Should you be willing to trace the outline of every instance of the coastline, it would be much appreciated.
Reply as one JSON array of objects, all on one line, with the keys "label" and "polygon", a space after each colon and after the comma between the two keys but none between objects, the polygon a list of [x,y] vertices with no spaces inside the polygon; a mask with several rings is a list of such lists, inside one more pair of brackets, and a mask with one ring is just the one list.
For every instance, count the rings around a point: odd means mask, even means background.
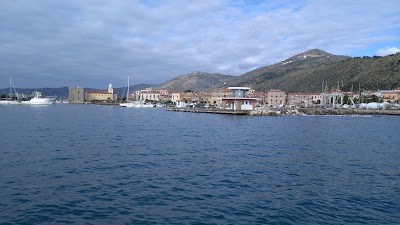
[{"label": "coastline", "polygon": [[311,115],[387,115],[400,116],[400,110],[391,110],[383,109],[379,110],[367,109],[333,109],[335,108],[329,109],[322,109],[306,108],[302,108],[304,109],[299,109],[299,112],[303,112],[304,114]]},{"label": "coastline", "polygon": [[165,109],[168,111],[184,112],[201,113],[227,114],[232,115],[240,115],[263,116],[276,116],[299,115],[383,115],[400,116],[400,110],[383,110],[361,109],[339,109],[329,108],[325,109],[319,108],[305,108],[293,109],[289,108],[271,109],[258,110],[248,111],[240,111],[226,110],[211,108],[184,108],[173,107]]}]

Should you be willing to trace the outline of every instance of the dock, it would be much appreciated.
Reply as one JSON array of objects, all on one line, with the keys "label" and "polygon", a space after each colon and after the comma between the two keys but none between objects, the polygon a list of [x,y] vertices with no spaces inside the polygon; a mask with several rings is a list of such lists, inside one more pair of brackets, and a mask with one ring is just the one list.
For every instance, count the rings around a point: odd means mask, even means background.
[{"label": "dock", "polygon": [[167,107],[166,110],[169,111],[185,112],[200,113],[208,113],[221,114],[240,115],[249,115],[251,111],[243,110],[234,110],[211,108],[195,108],[177,107]]}]

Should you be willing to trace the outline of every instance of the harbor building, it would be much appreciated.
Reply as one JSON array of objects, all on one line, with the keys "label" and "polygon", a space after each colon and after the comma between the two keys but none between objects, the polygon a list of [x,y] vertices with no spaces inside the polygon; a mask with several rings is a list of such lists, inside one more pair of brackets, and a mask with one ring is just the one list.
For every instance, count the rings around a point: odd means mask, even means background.
[{"label": "harbor building", "polygon": [[286,98],[287,96],[285,92],[280,90],[269,90],[267,94],[266,101],[267,105],[273,107],[282,107],[286,104],[287,100]]},{"label": "harbor building", "polygon": [[164,89],[162,90],[152,90],[152,88],[146,88],[145,90],[141,90],[137,92],[138,97],[139,96],[137,100],[142,101],[156,101],[158,102],[167,101],[170,99],[171,99],[169,91]]},{"label": "harbor building", "polygon": [[288,93],[287,96],[288,96],[287,101],[287,105],[289,105],[291,107],[296,107],[294,108],[301,107],[311,107],[312,105],[317,103],[320,102],[320,93]]},{"label": "harbor building", "polygon": [[160,92],[158,91],[142,91],[140,95],[140,101],[144,101],[148,100],[155,101],[160,101]]},{"label": "harbor building", "polygon": [[95,90],[90,90],[86,91],[86,100],[87,102],[98,101],[115,101],[117,98],[117,94],[114,94],[112,84],[110,83],[108,87],[107,91]]},{"label": "harbor building", "polygon": [[381,97],[383,102],[394,103],[399,102],[400,98],[400,91],[382,91],[381,93]]},{"label": "harbor building", "polygon": [[232,92],[231,90],[223,88],[224,89],[219,89],[212,92],[211,91],[211,96],[210,100],[211,104],[215,105],[219,107],[223,106],[222,105],[222,98],[225,97],[231,96]]},{"label": "harbor building", "polygon": [[84,98],[84,88],[80,87],[69,87],[69,91],[68,98],[69,103],[76,104],[80,104],[84,103],[85,99]]},{"label": "harbor building", "polygon": [[245,110],[253,110],[255,107],[255,102],[260,99],[256,98],[252,98],[247,96],[247,92],[252,89],[246,87],[228,87],[228,88],[231,92],[231,96],[227,97],[222,97],[222,107],[221,107],[223,110],[228,109],[236,111]]}]

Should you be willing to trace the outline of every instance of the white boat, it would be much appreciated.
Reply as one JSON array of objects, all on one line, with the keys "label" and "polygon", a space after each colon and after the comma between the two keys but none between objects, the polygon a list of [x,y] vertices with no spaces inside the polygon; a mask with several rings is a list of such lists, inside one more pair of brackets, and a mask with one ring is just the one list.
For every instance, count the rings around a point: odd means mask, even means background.
[{"label": "white boat", "polygon": [[131,102],[128,101],[129,97],[129,85],[130,87],[129,80],[129,76],[128,79],[127,92],[126,101],[128,102],[124,103],[120,103],[119,106],[122,107],[135,107],[135,103]]},{"label": "white boat", "polygon": [[140,103],[135,106],[135,107],[140,108],[151,108],[155,107],[155,105],[150,103],[140,102]]},{"label": "white boat", "polygon": [[55,103],[55,99],[51,98],[47,98],[41,97],[41,93],[36,91],[37,92],[33,92],[34,97],[31,99],[27,101],[23,101],[21,102],[22,104],[37,105],[49,105]]},{"label": "white boat", "polygon": [[120,107],[137,108],[152,108],[157,106],[155,104],[147,103],[143,101],[128,101],[129,99],[129,78],[128,76],[128,80],[127,97],[126,95],[127,102],[125,103],[120,103],[119,105]]},{"label": "white boat", "polygon": [[19,102],[15,100],[6,99],[2,99],[1,101],[0,99],[0,105],[12,105],[19,104]]},{"label": "white boat", "polygon": [[126,105],[122,107],[125,107],[141,108],[152,107],[156,107],[152,104],[146,104],[142,102],[138,101],[133,102],[124,103],[122,103]]}]

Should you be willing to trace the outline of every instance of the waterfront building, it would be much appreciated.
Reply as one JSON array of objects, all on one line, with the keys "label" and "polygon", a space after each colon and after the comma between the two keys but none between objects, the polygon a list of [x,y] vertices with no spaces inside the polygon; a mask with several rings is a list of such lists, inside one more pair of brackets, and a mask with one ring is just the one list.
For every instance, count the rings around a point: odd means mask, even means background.
[{"label": "waterfront building", "polygon": [[383,102],[394,103],[399,102],[400,98],[400,91],[384,91],[386,92],[381,92],[381,98]]},{"label": "waterfront building", "polygon": [[200,93],[199,100],[200,103],[205,103],[209,104],[213,103],[211,101],[211,97],[212,97],[211,93]]},{"label": "waterfront building", "polygon": [[255,104],[259,104],[258,105],[262,106],[266,105],[267,101],[267,92],[254,92],[250,93],[247,93],[247,96],[250,97],[256,98],[260,100]]},{"label": "waterfront building", "polygon": [[171,101],[175,103],[181,100],[181,96],[182,92],[173,92],[171,95]]},{"label": "waterfront building", "polygon": [[140,99],[138,100],[143,101],[149,100],[152,101],[160,101],[160,92],[158,91],[141,91],[140,95]]},{"label": "waterfront building", "polygon": [[145,101],[148,100],[153,101],[157,101],[161,102],[164,101],[169,98],[168,96],[170,95],[168,90],[152,90],[152,88],[147,88],[144,90],[142,90],[138,92],[139,99],[137,100],[141,101]]},{"label": "waterfront building", "polygon": [[282,107],[287,104],[286,94],[284,91],[278,90],[271,90],[267,92],[266,104],[271,107]]},{"label": "waterfront building", "polygon": [[68,98],[69,103],[76,104],[80,104],[84,103],[85,99],[84,90],[84,88],[80,87],[69,87],[69,91]]},{"label": "waterfront building", "polygon": [[200,95],[199,93],[187,92],[172,92],[171,95],[171,101],[175,103],[179,102],[192,103],[198,103],[200,100]]},{"label": "waterfront building", "polygon": [[256,98],[252,98],[247,96],[247,91],[252,89],[246,87],[229,87],[227,88],[231,91],[231,95],[226,97],[222,97],[221,100],[222,100],[222,104],[221,108],[223,109],[238,110],[253,110],[255,107],[255,102],[260,99]]},{"label": "waterfront building", "polygon": [[200,97],[198,93],[189,92],[185,92],[181,94],[181,100],[187,103],[198,103],[200,101]]},{"label": "waterfront building", "polygon": [[210,100],[211,104],[216,105],[218,107],[222,107],[222,99],[223,97],[227,97],[231,96],[232,93],[231,90],[224,88],[222,89],[218,89],[212,92],[211,93],[211,98]]},{"label": "waterfront building", "polygon": [[160,102],[166,103],[164,102],[172,101],[172,95],[170,94],[166,95],[160,95]]},{"label": "waterfront building", "polygon": [[320,93],[288,93],[287,96],[287,105],[288,105],[292,107],[310,107],[314,104],[318,104],[316,103],[320,102]]},{"label": "waterfront building", "polygon": [[117,94],[114,94],[112,84],[110,83],[108,87],[107,91],[95,90],[90,90],[86,91],[86,100],[87,102],[98,101],[115,101],[117,98]]}]

